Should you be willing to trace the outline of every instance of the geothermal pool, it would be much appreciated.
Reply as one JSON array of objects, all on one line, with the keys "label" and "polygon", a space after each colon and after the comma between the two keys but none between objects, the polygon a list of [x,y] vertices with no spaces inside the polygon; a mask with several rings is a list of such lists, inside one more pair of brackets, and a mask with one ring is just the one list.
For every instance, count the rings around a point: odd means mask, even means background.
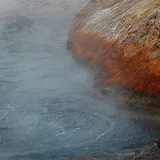
[{"label": "geothermal pool", "polygon": [[95,72],[90,68],[77,63],[72,57],[71,53],[66,48],[67,32],[69,25],[77,12],[87,4],[88,0],[29,0],[31,1],[24,0],[20,1],[16,0],[0,0],[1,5],[0,8],[0,160],[50,160],[80,154],[88,154],[101,155],[120,152],[125,152],[131,149],[147,146],[153,144],[160,135],[160,129],[159,124],[156,124],[152,118],[152,114],[144,110],[134,109],[134,106],[128,106],[125,101],[119,101],[114,98],[101,95],[99,90],[94,87],[94,80]]}]

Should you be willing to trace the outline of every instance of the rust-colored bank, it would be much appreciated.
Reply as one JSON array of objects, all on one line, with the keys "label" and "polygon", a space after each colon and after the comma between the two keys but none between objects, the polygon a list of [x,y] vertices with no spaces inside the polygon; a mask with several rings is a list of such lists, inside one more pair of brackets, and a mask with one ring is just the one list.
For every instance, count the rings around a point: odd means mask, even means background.
[{"label": "rust-colored bank", "polygon": [[77,14],[70,27],[68,45],[76,56],[82,59],[98,64],[103,67],[103,77],[106,77],[100,81],[106,83],[110,85],[116,85],[128,87],[133,89],[137,91],[144,91],[160,96],[160,0],[91,0],[87,6]]}]

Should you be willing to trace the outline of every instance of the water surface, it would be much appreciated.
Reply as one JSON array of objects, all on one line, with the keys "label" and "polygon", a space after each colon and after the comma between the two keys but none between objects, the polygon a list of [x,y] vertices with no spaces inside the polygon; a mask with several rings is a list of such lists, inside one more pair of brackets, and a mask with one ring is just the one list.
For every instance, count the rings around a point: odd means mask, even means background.
[{"label": "water surface", "polygon": [[95,74],[93,70],[77,63],[66,49],[67,31],[70,23],[74,16],[87,2],[86,0],[29,0],[31,1],[24,0],[20,1],[16,0],[0,0],[0,73],[0,160],[48,160],[80,154],[95,154],[100,155],[118,152],[122,152],[139,147],[143,147],[154,143],[156,138],[160,135],[159,125],[154,122],[150,113],[144,110],[143,111],[135,110],[133,106],[129,106],[124,102],[120,102],[114,98],[102,96],[94,86],[94,76]]}]

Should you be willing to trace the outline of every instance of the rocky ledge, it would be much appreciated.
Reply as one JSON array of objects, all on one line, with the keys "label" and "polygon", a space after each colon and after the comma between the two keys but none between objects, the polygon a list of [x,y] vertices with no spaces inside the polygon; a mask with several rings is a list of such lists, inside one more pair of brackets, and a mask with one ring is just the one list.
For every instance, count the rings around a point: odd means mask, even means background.
[{"label": "rocky ledge", "polygon": [[65,158],[60,160],[160,160],[160,150],[155,146],[152,147],[150,147],[143,149],[139,149],[131,151],[131,152],[119,154],[114,155],[102,156],[84,156],[84,155],[72,157],[70,158]]},{"label": "rocky ledge", "polygon": [[79,58],[90,62],[95,63],[101,66],[103,70],[102,77],[103,77],[99,82],[114,86],[127,87],[135,90],[136,91],[145,92],[160,96],[160,0],[90,0],[87,6],[77,14],[70,27],[69,32],[70,37],[68,41],[68,46],[73,52],[75,56]]}]

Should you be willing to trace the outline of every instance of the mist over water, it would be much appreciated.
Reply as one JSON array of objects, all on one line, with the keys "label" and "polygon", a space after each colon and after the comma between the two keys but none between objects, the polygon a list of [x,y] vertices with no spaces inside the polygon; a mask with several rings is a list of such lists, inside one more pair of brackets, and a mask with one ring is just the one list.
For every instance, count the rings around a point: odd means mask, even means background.
[{"label": "mist over water", "polygon": [[87,4],[87,0],[29,0],[31,1],[23,0],[0,0],[0,95],[0,159],[5,160],[47,160],[80,154],[95,154],[100,155],[118,152],[123,152],[134,148],[147,146],[154,143],[156,138],[160,135],[159,125],[153,122],[150,113],[143,111],[135,111],[132,106],[127,106],[125,102],[119,102],[115,99],[110,97],[102,96],[94,86],[94,71],[79,64],[73,59],[70,52],[66,50],[67,31],[70,23],[76,13]]}]

